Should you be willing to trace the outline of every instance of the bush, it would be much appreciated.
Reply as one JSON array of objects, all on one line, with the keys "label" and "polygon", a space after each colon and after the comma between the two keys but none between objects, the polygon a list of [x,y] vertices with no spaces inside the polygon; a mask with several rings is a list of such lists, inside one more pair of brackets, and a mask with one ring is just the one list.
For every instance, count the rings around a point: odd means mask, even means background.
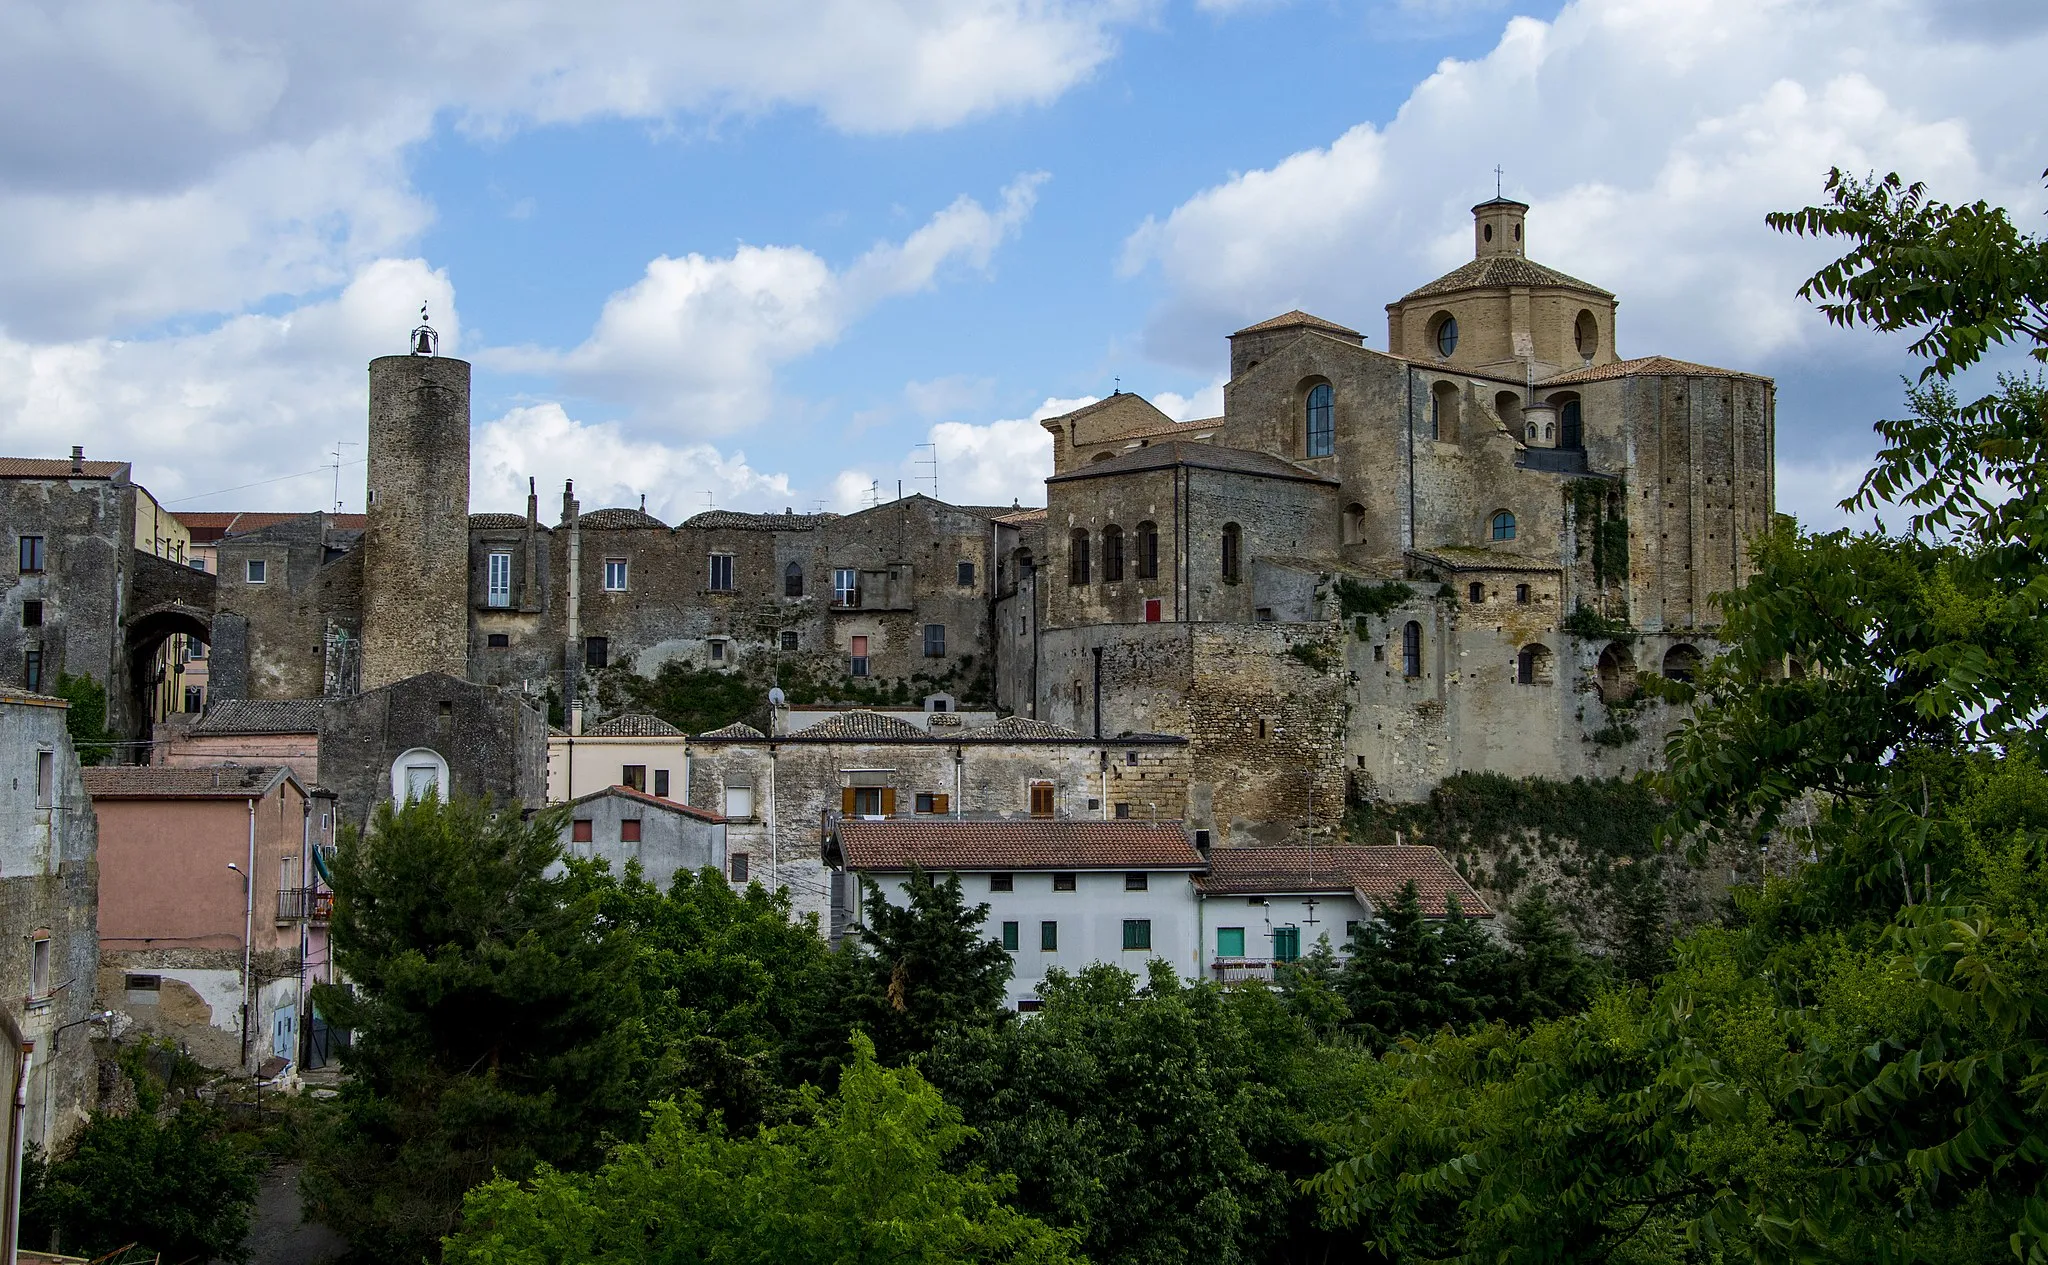
[{"label": "bush", "polygon": [[53,1163],[33,1162],[24,1172],[22,1243],[52,1243],[73,1254],[97,1256],[137,1243],[168,1261],[247,1260],[244,1246],[263,1162],[221,1136],[221,1117],[211,1109],[189,1102],[164,1120],[145,1113],[117,1116],[96,1113],[79,1136],[72,1156]]}]

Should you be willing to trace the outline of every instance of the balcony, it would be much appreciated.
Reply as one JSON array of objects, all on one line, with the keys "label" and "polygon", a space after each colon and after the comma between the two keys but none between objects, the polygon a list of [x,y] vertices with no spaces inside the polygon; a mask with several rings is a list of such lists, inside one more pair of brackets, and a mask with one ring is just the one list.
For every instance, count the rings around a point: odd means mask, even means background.
[{"label": "balcony", "polygon": [[277,919],[279,923],[308,921],[323,923],[332,919],[333,893],[327,890],[312,888],[288,888],[279,890]]},{"label": "balcony", "polygon": [[1274,977],[1274,962],[1264,959],[1234,958],[1219,957],[1212,961],[1212,973],[1217,983],[1224,984],[1245,980],[1272,981]]}]

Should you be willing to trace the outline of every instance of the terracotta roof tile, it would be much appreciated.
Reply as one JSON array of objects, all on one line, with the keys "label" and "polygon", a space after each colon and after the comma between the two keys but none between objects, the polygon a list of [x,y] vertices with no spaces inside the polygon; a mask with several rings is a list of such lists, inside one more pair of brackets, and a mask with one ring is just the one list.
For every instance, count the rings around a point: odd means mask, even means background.
[{"label": "terracotta roof tile", "polygon": [[919,738],[927,736],[923,729],[906,721],[874,711],[862,710],[849,710],[816,725],[800,731],[793,736],[808,739],[833,740],[883,738]]},{"label": "terracotta roof tile", "polygon": [[1233,333],[1230,338],[1244,334],[1291,328],[1308,328],[1335,333],[1355,338],[1364,338],[1362,333],[1339,324],[1296,309],[1248,326]]},{"label": "terracotta roof tile", "polygon": [[963,735],[970,741],[995,741],[1045,739],[1069,740],[1083,738],[1079,732],[1045,721],[1021,716],[1010,716]]},{"label": "terracotta roof tile", "polygon": [[667,523],[636,508],[604,508],[580,514],[579,523],[581,527],[596,530],[652,529],[667,530]]},{"label": "terracotta roof tile", "polygon": [[193,768],[157,766],[99,766],[80,770],[86,790],[95,799],[163,798],[174,799],[238,799],[261,798],[288,770],[275,766],[226,766]]},{"label": "terracotta roof tile", "polygon": [[64,478],[109,479],[121,474],[128,469],[128,462],[82,461],[82,472],[74,473],[71,461],[67,458],[49,459],[14,457],[0,457],[0,478]]},{"label": "terracotta roof tile", "polygon": [[1759,375],[1724,369],[1662,356],[1650,356],[1580,368],[1545,379],[1539,385],[1552,386],[1608,380],[1631,376],[1658,376],[1734,377],[1763,378]]},{"label": "terracotta roof tile", "polygon": [[[210,543],[224,537],[252,532],[305,517],[317,512],[174,511],[173,516],[190,532],[195,543]],[[332,514],[332,526],[339,530],[366,530],[368,517],[364,514]]]},{"label": "terracotta roof tile", "polygon": [[1403,301],[1473,289],[1517,286],[1565,288],[1612,298],[1612,292],[1521,257],[1508,255],[1493,255],[1472,260],[1403,296]]},{"label": "terracotta roof tile", "polygon": [[582,804],[601,797],[613,796],[648,806],[660,808],[712,824],[725,824],[728,820],[722,816],[667,797],[657,796],[622,785],[616,785],[597,791],[588,793],[571,801],[572,805]]},{"label": "terracotta roof tile", "polygon": [[752,513],[726,510],[711,510],[697,514],[681,523],[682,527],[705,529],[724,529],[766,531],[789,531],[812,530],[841,516],[831,513],[797,514]]},{"label": "terracotta roof tile", "polygon": [[1101,461],[1095,461],[1067,473],[1053,476],[1046,482],[1067,481],[1181,466],[1311,482],[1336,484],[1339,480],[1316,473],[1278,457],[1259,451],[1226,447],[1210,443],[1177,440],[1141,448]]},{"label": "terracotta roof tile", "polygon": [[468,525],[472,530],[481,529],[524,529],[529,521],[524,515],[498,512],[490,513],[473,513],[468,516]]},{"label": "terracotta roof tile", "polygon": [[761,739],[766,736],[759,730],[742,722],[735,722],[726,726],[697,735],[701,738],[712,739]]},{"label": "terracotta roof tile", "polygon": [[845,820],[837,827],[841,854],[848,868],[858,870],[904,870],[914,863],[935,871],[968,870],[1125,870],[1149,868],[1200,869],[1204,863],[1180,822],[1094,821],[1032,819],[1011,821]]},{"label": "terracotta roof tile", "polygon": [[1033,523],[1045,522],[1048,510],[1042,506],[1036,508],[1015,510],[997,517],[996,521],[1008,524],[1021,526]]},{"label": "terracotta roof tile", "polygon": [[1491,909],[1437,848],[1422,846],[1276,846],[1218,847],[1211,852],[1209,873],[1197,881],[1204,893],[1211,895],[1358,891],[1377,909],[1394,903],[1406,883],[1414,881],[1424,915],[1442,917],[1447,913],[1447,896],[1455,895],[1465,915],[1491,917]]},{"label": "terracotta roof tile", "polygon": [[586,730],[583,737],[635,737],[680,738],[686,736],[682,730],[655,716],[629,713],[614,717]]},{"label": "terracotta roof tile", "polygon": [[324,700],[301,699],[297,700],[225,700],[212,704],[190,732],[196,735],[303,733],[318,733],[325,706]]}]

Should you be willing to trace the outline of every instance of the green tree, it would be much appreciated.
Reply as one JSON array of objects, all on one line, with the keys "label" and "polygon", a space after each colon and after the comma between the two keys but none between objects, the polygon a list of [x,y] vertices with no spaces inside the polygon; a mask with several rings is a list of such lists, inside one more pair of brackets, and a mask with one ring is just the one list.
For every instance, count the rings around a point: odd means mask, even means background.
[{"label": "green tree", "polygon": [[758,722],[766,710],[766,690],[760,685],[735,673],[695,668],[685,661],[672,659],[663,662],[651,678],[637,674],[629,662],[620,662],[600,675],[598,682],[598,704],[606,713],[639,712],[655,715],[689,734],[703,733],[752,717]]},{"label": "green tree", "polygon": [[1005,992],[1013,968],[1010,954],[983,931],[988,905],[966,906],[957,874],[940,881],[921,868],[913,867],[905,882],[901,904],[893,903],[879,886],[870,887],[864,902],[864,925],[846,965],[859,991],[852,999],[852,1014],[869,1032],[885,1061],[895,1061],[929,1049],[940,1033],[951,1026],[992,1026],[1006,1021]]},{"label": "green tree", "polygon": [[605,1132],[630,1132],[644,1102],[634,1078],[643,1039],[632,940],[600,919],[598,898],[547,872],[558,856],[559,809],[523,819],[517,809],[461,799],[380,806],[368,834],[344,836],[334,865],[333,962],[350,985],[316,987],[315,1003],[336,1025],[353,1030],[338,1119],[309,1162],[303,1180],[308,1203],[319,1219],[345,1232],[363,1259],[414,1260],[432,1253],[454,1224],[464,1190],[498,1172],[523,1177],[544,1163],[565,1167],[594,1163]]},{"label": "green tree", "polygon": [[1475,919],[1464,918],[1454,897],[1448,901],[1448,916],[1438,921],[1424,917],[1415,885],[1410,881],[1392,904],[1357,929],[1336,985],[1356,1027],[1373,1047],[1386,1049],[1403,1037],[1421,1035],[1445,1026],[1458,1027],[1495,1018],[1506,1011],[1509,960]]},{"label": "green tree", "polygon": [[59,672],[54,693],[70,703],[66,716],[67,729],[81,765],[92,766],[107,763],[115,757],[114,737],[106,727],[107,700],[104,686],[88,674],[72,674]]},{"label": "green tree", "polygon": [[462,1229],[449,1239],[444,1259],[456,1265],[633,1265],[693,1261],[770,1265],[857,1265],[904,1262],[1028,1262],[1040,1265],[1077,1261],[1074,1233],[1054,1229],[1005,1205],[1014,1182],[956,1162],[975,1134],[915,1069],[883,1069],[865,1037],[856,1037],[854,1058],[829,1099],[808,1086],[802,1094],[803,1119],[747,1135],[730,1133],[692,1098],[655,1104],[646,1141],[617,1146],[599,1171],[578,1175],[543,1168],[526,1184],[499,1176],[468,1196]]},{"label": "green tree", "polygon": [[1508,1015],[1519,1022],[1556,1018],[1583,1010],[1590,1003],[1601,982],[1600,970],[1584,952],[1541,886],[1533,888],[1518,901],[1508,914],[1506,935],[1513,954],[1505,969]]},{"label": "green tree", "polygon": [[135,1243],[169,1261],[248,1259],[244,1244],[264,1162],[221,1135],[219,1114],[193,1102],[164,1117],[140,1112],[124,1116],[96,1113],[77,1137],[71,1155],[53,1163],[31,1165],[24,1181],[22,1245],[58,1243],[73,1255],[98,1256]]}]

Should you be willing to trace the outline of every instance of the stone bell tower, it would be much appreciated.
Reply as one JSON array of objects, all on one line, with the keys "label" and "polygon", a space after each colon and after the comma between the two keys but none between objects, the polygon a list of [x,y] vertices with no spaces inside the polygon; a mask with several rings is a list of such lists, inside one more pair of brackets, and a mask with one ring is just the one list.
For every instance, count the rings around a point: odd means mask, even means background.
[{"label": "stone bell tower", "polygon": [[471,364],[439,356],[438,334],[427,324],[424,304],[421,325],[411,333],[410,354],[380,357],[369,363],[367,531],[364,540],[361,689],[368,690],[430,670],[466,676],[468,653],[468,528]]}]

